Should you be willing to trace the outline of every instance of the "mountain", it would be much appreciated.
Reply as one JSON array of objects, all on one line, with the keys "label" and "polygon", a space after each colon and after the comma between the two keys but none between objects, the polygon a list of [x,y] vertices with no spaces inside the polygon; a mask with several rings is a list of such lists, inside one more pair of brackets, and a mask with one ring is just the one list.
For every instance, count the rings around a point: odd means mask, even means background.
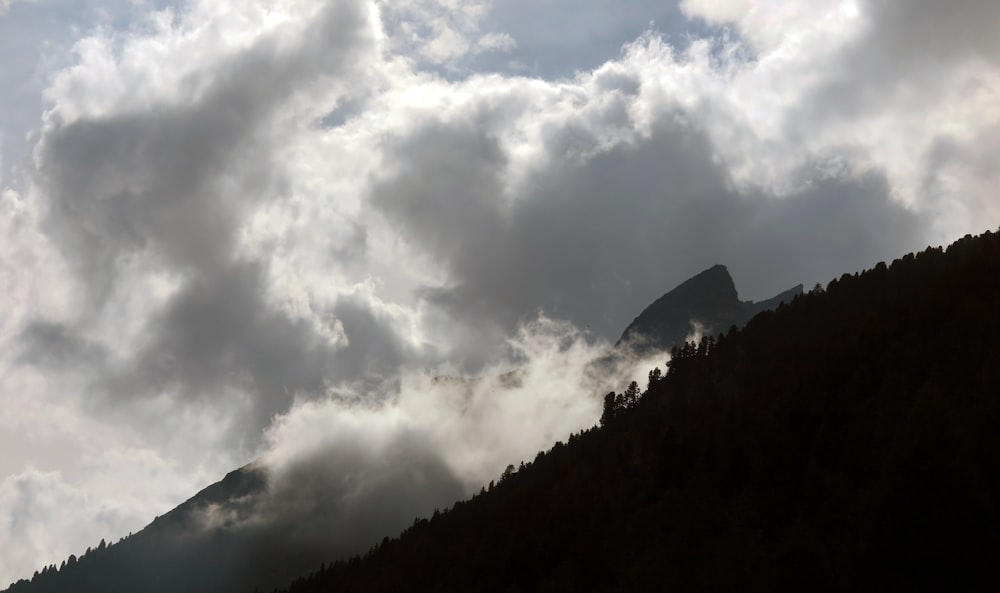
[{"label": "mountain", "polygon": [[[79,558],[71,557],[62,567],[49,566],[30,580],[22,580],[10,586],[9,593],[248,593],[258,588],[269,590],[285,584],[330,558],[342,558],[361,551],[387,533],[396,533],[414,517],[463,495],[463,491],[436,457],[429,464],[418,447],[407,453],[409,463],[373,469],[378,460],[361,469],[379,473],[364,489],[365,500],[353,505],[347,519],[340,503],[344,495],[355,496],[359,477],[346,470],[338,473],[329,466],[345,453],[340,449],[327,457],[282,467],[283,478],[276,478],[263,464],[253,463],[234,471],[136,533],[112,545],[102,543]],[[382,502],[392,496],[392,506]]]},{"label": "mountain", "polygon": [[363,556],[321,567],[291,584],[285,593],[423,591],[519,592],[524,591],[759,591],[1000,590],[1000,436],[1000,234],[987,234],[878,265],[862,274],[847,274],[777,310],[756,315],[743,329],[681,347],[661,378],[651,373],[649,386],[634,403],[623,397],[607,397],[603,426],[577,434],[506,475],[491,489],[416,524],[394,539],[387,538]]},{"label": "mountain", "polygon": [[[165,515],[158,517],[141,531],[112,545],[101,544],[80,557],[71,556],[58,571],[54,566],[40,572],[30,581],[22,580],[10,586],[9,592],[61,592],[89,591],[100,593],[205,591],[250,590],[270,575],[254,569],[261,566],[254,562],[281,550],[273,550],[264,554],[260,535],[252,532],[242,533],[238,539],[223,524],[208,532],[203,527],[206,514],[223,507],[231,517],[236,517],[252,498],[266,489],[266,475],[260,468],[249,465],[229,473],[220,481],[206,488]],[[279,575],[275,582],[290,579],[296,572]]]},{"label": "mountain", "polygon": [[[236,471],[130,538],[11,586],[10,593],[207,592],[269,590],[277,583],[290,582],[286,593],[410,591],[579,591],[998,590],[1000,545],[1000,340],[1000,234],[963,239],[947,249],[932,249],[832,281],[825,289],[795,296],[787,306],[755,315],[744,327],[679,348],[662,378],[652,373],[644,393],[636,385],[606,400],[602,426],[579,433],[505,474],[486,491],[422,520],[361,556],[345,560],[302,546],[291,533],[269,530],[236,534],[222,523],[211,533],[191,533],[190,526],[222,504],[221,517],[240,516],[241,504],[263,488],[267,479],[254,465]],[[737,293],[725,268],[715,267],[670,292],[636,319],[639,329],[655,327],[648,319],[672,319],[666,311],[699,306],[689,294],[715,295],[715,316],[698,321],[709,324],[751,315],[753,305],[731,306]],[[315,571],[293,582],[292,575]]]},{"label": "mountain", "polygon": [[[319,541],[292,541],[296,537],[281,530],[295,518],[273,525],[248,529],[237,524],[254,514],[257,505],[268,496],[266,471],[253,464],[236,470],[156,520],[136,534],[110,546],[97,547],[78,559],[74,558],[61,569],[49,566],[31,581],[21,581],[10,588],[8,593],[86,593],[92,591],[111,593],[138,591],[145,593],[238,593],[259,586],[269,588],[282,585],[324,560],[357,552]],[[624,335],[633,337],[644,331],[655,338],[649,345],[682,343],[693,319],[722,328],[745,322],[747,303],[740,302],[726,267],[716,266],[677,287],[645,310]],[[501,384],[519,382],[519,372],[513,371],[501,377]],[[474,380],[456,377],[438,377],[441,382],[466,382]],[[368,541],[376,541],[382,533],[373,532]],[[205,530],[206,519],[213,526]]]},{"label": "mountain", "polygon": [[804,290],[801,284],[787,290],[772,298],[758,302],[740,300],[733,280],[725,266],[715,265],[684,282],[649,305],[625,330],[616,344],[616,349],[627,348],[640,355],[656,351],[669,351],[674,347],[682,344],[691,334],[713,335],[726,330],[733,326],[741,327],[755,315],[765,310],[775,309],[782,302],[789,302]]}]

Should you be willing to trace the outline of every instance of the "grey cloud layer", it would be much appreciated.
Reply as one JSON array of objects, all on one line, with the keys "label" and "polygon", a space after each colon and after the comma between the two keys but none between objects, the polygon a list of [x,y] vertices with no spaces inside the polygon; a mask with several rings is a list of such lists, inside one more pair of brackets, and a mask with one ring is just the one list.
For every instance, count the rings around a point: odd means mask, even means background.
[{"label": "grey cloud layer", "polygon": [[343,76],[366,49],[364,9],[359,3],[337,2],[328,5],[292,51],[267,38],[217,66],[214,71],[197,73],[190,82],[193,104],[124,106],[122,115],[83,119],[59,126],[47,133],[40,149],[38,179],[50,204],[49,232],[71,260],[78,263],[90,286],[105,287],[112,279],[117,258],[146,248],[183,273],[211,273],[232,260],[234,231],[249,204],[269,197],[275,180],[267,179],[269,148],[260,136],[276,108],[316,76]]},{"label": "grey cloud layer", "polygon": [[[210,72],[196,72],[190,79],[192,102],[124,106],[121,113],[60,124],[58,112],[40,147],[37,177],[49,205],[46,230],[78,272],[89,301],[85,315],[93,315],[103,307],[113,290],[129,290],[120,285],[119,267],[135,254],[146,258],[151,271],[164,270],[181,279],[181,286],[162,309],[149,319],[143,345],[122,365],[105,369],[106,376],[96,379],[99,390],[128,398],[175,388],[189,397],[218,397],[229,384],[255,393],[257,431],[267,425],[274,414],[287,410],[297,392],[319,393],[330,370],[334,348],[308,325],[272,308],[266,299],[267,266],[238,257],[236,233],[251,208],[279,193],[281,180],[274,177],[267,134],[272,115],[286,100],[317,77],[343,77],[370,48],[365,6],[356,2],[329,3],[290,48],[285,41],[267,38],[226,60]],[[86,318],[64,326],[42,321],[26,330],[27,356],[41,362],[54,356],[91,355],[75,332],[88,323]]]},{"label": "grey cloud layer", "polygon": [[941,67],[944,60],[950,61],[972,56],[996,63],[1000,60],[1000,39],[996,34],[1000,21],[1000,6],[989,0],[960,0],[944,3],[927,0],[868,0],[860,4],[870,22],[861,43],[867,47],[869,56],[875,58],[877,63],[891,60],[897,64],[906,63],[911,67],[920,67],[920,61],[926,67]]},{"label": "grey cloud layer", "polygon": [[759,298],[802,282],[828,280],[845,270],[865,266],[896,254],[901,246],[918,247],[925,229],[922,219],[891,200],[886,182],[876,174],[843,178],[807,178],[809,188],[782,198],[734,189],[725,170],[714,161],[711,143],[695,126],[664,120],[649,138],[602,152],[581,161],[570,153],[592,151],[594,140],[581,135],[553,139],[548,153],[564,156],[524,184],[529,189],[510,206],[501,193],[506,159],[497,141],[472,122],[428,125],[398,147],[393,158],[401,164],[399,174],[375,187],[373,201],[420,245],[448,264],[453,283],[427,288],[428,299],[467,321],[491,319],[509,330],[541,308],[547,313],[593,329],[599,335],[612,341],[634,315],[669,287],[716,263],[728,263],[748,296]]},{"label": "grey cloud layer", "polygon": [[[824,80],[807,100],[806,105],[814,104],[817,110],[805,117],[815,118],[824,116],[857,117],[867,112],[898,109],[899,101],[924,100],[954,91],[954,75],[963,71],[958,65],[966,67],[980,61],[997,67],[1000,63],[1000,5],[989,0],[962,0],[944,3],[931,0],[879,0],[859,3],[866,25],[858,37],[839,51]],[[906,96],[915,92],[924,95],[924,99]]]}]

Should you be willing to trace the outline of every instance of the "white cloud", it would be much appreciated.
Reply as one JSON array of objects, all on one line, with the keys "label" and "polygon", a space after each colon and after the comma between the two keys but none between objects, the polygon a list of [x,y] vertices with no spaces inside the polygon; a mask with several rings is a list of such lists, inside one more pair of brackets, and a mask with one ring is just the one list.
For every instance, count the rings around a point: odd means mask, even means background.
[{"label": "white cloud", "polygon": [[[854,0],[822,0],[811,2],[786,2],[779,0],[681,0],[680,9],[690,17],[703,19],[711,24],[725,26],[732,25],[754,50],[761,55],[776,52],[784,54],[819,50],[838,46],[843,35],[861,24],[857,18],[858,12]],[[822,45],[815,43],[818,39],[823,39]]]},{"label": "white cloud", "polygon": [[405,527],[416,516],[426,515],[482,488],[508,465],[528,460],[569,434],[595,425],[602,395],[612,388],[623,389],[629,378],[644,379],[651,361],[643,361],[618,373],[596,372],[591,365],[609,345],[591,342],[574,327],[542,316],[522,327],[508,345],[520,363],[491,366],[478,379],[431,372],[406,375],[396,396],[379,401],[362,398],[303,402],[275,420],[266,433],[267,449],[261,460],[270,473],[268,493],[257,499],[244,527],[252,529],[273,521],[304,533],[303,523],[324,534],[322,545],[331,553],[352,553],[366,549],[385,534]]},{"label": "white cloud", "polygon": [[[80,470],[92,473],[95,477],[81,483],[79,478],[68,477],[58,470],[46,471],[30,468],[4,477],[0,483],[0,539],[8,544],[0,561],[0,572],[12,581],[18,578],[29,578],[34,571],[54,562],[57,566],[71,554],[80,555],[88,547],[95,547],[103,538],[110,543],[140,529],[159,513],[182,500],[216,477],[203,468],[175,467],[151,450],[118,449],[100,454],[95,458],[81,460]],[[213,473],[222,469],[214,466],[206,469]]]},{"label": "white cloud", "polygon": [[715,24],[738,23],[749,15],[755,8],[755,3],[750,0],[681,0],[680,5],[681,9],[690,17],[698,17]]}]

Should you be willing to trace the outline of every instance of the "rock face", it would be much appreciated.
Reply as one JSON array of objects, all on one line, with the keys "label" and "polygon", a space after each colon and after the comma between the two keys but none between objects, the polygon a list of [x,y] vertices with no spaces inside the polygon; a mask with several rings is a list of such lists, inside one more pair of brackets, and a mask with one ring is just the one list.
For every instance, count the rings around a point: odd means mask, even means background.
[{"label": "rock face", "polygon": [[723,332],[734,326],[740,327],[759,312],[776,308],[782,302],[789,302],[804,290],[801,284],[787,290],[772,298],[757,302],[740,300],[734,283],[726,267],[722,265],[716,265],[691,278],[665,294],[650,305],[627,327],[616,344],[616,350],[627,348],[640,355],[656,351],[666,351],[682,343],[695,332],[707,335]]}]

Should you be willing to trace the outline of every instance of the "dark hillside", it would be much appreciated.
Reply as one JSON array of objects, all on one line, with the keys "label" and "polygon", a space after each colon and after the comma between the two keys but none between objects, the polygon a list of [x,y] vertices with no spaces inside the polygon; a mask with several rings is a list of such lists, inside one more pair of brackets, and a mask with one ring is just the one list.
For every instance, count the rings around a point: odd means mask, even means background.
[{"label": "dark hillside", "polygon": [[1000,436],[1000,235],[988,233],[851,275],[846,275],[771,312],[760,313],[744,329],[677,350],[664,378],[651,374],[648,391],[633,402],[634,388],[607,400],[603,426],[575,436],[503,478],[495,487],[388,540],[363,557],[335,564],[293,584],[288,593],[411,591],[849,591],[922,590],[993,591],[1000,589]]},{"label": "dark hillside", "polygon": [[241,510],[232,502],[265,489],[265,474],[251,464],[227,474],[224,479],[204,489],[187,501],[154,521],[140,532],[109,545],[104,542],[78,557],[72,556],[57,569],[54,565],[39,572],[30,581],[22,580],[10,586],[8,593],[65,593],[76,592],[117,593],[173,591],[187,592],[232,590],[234,584],[248,588],[264,579],[267,573],[259,569],[258,558],[285,554],[283,550],[261,550],[263,534],[243,531],[238,539],[225,527],[206,534],[200,527],[203,514],[214,505],[225,503],[232,513]]},{"label": "dark hillside", "polygon": [[[320,515],[305,529],[312,537],[305,537],[296,527],[304,525],[300,518],[285,517],[271,525],[249,521],[257,504],[267,496],[266,472],[252,464],[231,473],[156,520],[136,534],[114,544],[98,546],[79,557],[69,558],[62,567],[48,566],[30,581],[22,580],[13,586],[10,593],[129,593],[140,590],[144,593],[239,593],[254,586],[273,587],[287,583],[290,579],[311,569],[324,559],[343,558],[359,549],[345,546]],[[741,302],[729,273],[724,266],[714,266],[670,291],[643,312],[625,333],[627,345],[594,362],[592,372],[615,373],[618,359],[643,350],[661,351],[682,342],[695,321],[705,327],[742,325],[748,317],[749,307],[772,308],[801,291],[801,286],[762,303]],[[383,534],[381,516],[363,521],[370,533],[363,540],[370,543]],[[418,490],[428,490],[421,480],[435,481],[427,477],[413,482]],[[441,500],[450,501],[458,494],[441,492]],[[516,371],[501,378],[517,382]],[[441,381],[463,381],[467,379],[441,377]],[[405,517],[406,509],[397,509]]]}]

